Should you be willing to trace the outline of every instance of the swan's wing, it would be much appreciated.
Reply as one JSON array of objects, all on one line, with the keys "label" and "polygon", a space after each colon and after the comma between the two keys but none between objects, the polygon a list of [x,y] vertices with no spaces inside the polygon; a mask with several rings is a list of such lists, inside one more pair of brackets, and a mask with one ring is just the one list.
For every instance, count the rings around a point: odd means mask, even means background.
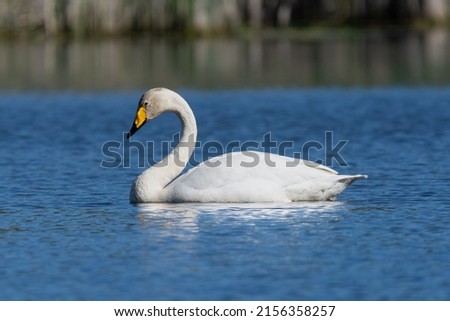
[{"label": "swan's wing", "polygon": [[279,155],[250,151],[248,152],[238,152],[226,154],[210,159],[193,168],[172,182],[167,188],[173,201],[200,201],[204,202],[221,200],[234,202],[275,201],[285,202],[294,199],[292,196],[298,185],[299,191],[307,190],[313,195],[317,189],[323,189],[332,180],[337,180],[337,172],[325,166],[303,160],[286,157]]}]

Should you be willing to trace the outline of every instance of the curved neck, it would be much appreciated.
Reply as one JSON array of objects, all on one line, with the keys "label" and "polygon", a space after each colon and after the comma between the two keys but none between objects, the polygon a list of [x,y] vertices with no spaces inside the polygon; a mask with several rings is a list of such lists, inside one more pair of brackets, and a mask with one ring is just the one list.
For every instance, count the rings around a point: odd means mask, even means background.
[{"label": "curved neck", "polygon": [[197,130],[196,121],[192,111],[187,102],[180,96],[173,92],[163,98],[155,108],[162,105],[164,108],[155,114],[151,119],[156,117],[163,112],[172,112],[176,114],[180,120],[182,125],[182,130],[180,140],[177,146],[161,161],[153,165],[138,176],[133,183],[130,193],[130,201],[134,203],[145,202],[165,202],[170,195],[169,188],[170,184],[183,170],[186,166],[195,148],[197,136]]},{"label": "curved neck", "polygon": [[164,112],[172,112],[176,114],[180,120],[182,127],[181,136],[178,144],[165,158],[148,169],[141,174],[148,177],[152,182],[152,188],[150,189],[162,190],[176,178],[183,170],[186,166],[194,150],[197,137],[197,130],[196,121],[192,111],[186,101],[180,97],[181,99],[174,100]]},{"label": "curved neck", "polygon": [[164,178],[165,182],[163,183],[164,187],[168,184],[180,174],[186,166],[195,148],[197,137],[197,130],[196,121],[192,111],[186,102],[183,107],[172,110],[168,110],[175,113],[181,121],[182,129],[181,136],[178,145],[157,165],[161,166],[159,169],[161,174],[164,174]]}]

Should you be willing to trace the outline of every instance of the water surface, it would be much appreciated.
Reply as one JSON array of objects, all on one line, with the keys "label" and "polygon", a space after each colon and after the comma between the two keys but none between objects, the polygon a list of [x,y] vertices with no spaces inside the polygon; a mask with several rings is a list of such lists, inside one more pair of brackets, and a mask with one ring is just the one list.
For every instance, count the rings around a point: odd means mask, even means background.
[{"label": "water surface", "polygon": [[[450,149],[450,88],[423,88],[351,89],[203,91],[179,90],[192,106],[197,117],[200,141],[215,140],[224,144],[232,140],[260,140],[269,130],[276,141],[291,140],[297,148],[311,139],[323,143],[325,131],[332,131],[335,140],[350,140],[340,153],[349,165],[344,167],[332,163],[333,168],[343,173],[365,173],[370,179],[355,183],[334,202],[286,204],[160,204],[133,206],[127,202],[131,182],[139,172],[136,149],[129,153],[130,167],[102,168],[102,145],[111,139],[121,142],[123,133],[129,129],[140,92],[78,94],[74,92],[0,94],[0,175],[2,183],[0,187],[0,289],[0,300],[250,300],[449,300],[450,274],[449,180],[448,153]],[[133,139],[141,141],[168,141],[179,129],[179,123],[173,115],[164,115],[142,129]],[[157,148],[152,155],[157,158],[163,152]],[[322,158],[323,150],[310,157]]]},{"label": "water surface", "polygon": [[277,32],[238,38],[177,39],[143,36],[132,38],[110,38],[72,41],[59,39],[0,41],[0,89],[5,90],[134,90],[157,86],[195,88],[249,88],[323,86],[381,86],[404,85],[446,85],[450,83],[450,32],[446,29],[415,30],[400,29],[316,29],[292,32]]}]

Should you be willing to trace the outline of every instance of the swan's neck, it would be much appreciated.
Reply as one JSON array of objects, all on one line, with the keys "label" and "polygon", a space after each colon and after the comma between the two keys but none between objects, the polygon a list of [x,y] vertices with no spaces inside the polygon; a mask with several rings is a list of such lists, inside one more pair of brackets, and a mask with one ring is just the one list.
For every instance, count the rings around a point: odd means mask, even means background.
[{"label": "swan's neck", "polygon": [[181,173],[186,166],[194,150],[197,137],[197,130],[196,121],[190,108],[185,102],[184,108],[180,108],[171,110],[177,115],[181,122],[182,126],[181,136],[178,144],[162,161],[157,164],[159,168],[158,169],[161,175],[161,180],[162,188],[166,186]]},{"label": "swan's neck", "polygon": [[165,111],[175,113],[181,121],[182,127],[181,137],[177,146],[165,158],[148,169],[138,176],[133,185],[130,196],[131,202],[152,202],[165,201],[168,196],[168,186],[183,170],[186,166],[195,147],[197,135],[197,130],[196,121],[192,111],[186,101],[180,97],[175,99]]}]

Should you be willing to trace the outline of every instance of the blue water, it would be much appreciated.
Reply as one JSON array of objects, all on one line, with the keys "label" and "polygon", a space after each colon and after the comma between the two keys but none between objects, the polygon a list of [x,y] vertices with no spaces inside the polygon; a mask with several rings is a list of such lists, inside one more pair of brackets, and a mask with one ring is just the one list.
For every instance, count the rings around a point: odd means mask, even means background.
[{"label": "blue water", "polygon": [[[131,125],[140,92],[79,94],[71,93],[0,93],[0,178],[0,300],[354,300],[450,300],[450,170],[448,165],[450,146],[450,88],[444,88],[336,89],[202,92],[186,90],[180,91],[192,106],[197,118],[200,141],[215,140],[224,144],[233,140],[260,140],[269,131],[275,141],[292,140],[298,148],[308,141],[324,142],[325,132],[332,131],[334,141],[349,140],[340,153],[348,166],[330,164],[341,173],[361,173],[369,175],[369,180],[355,182],[334,202],[287,204],[190,204],[133,206],[127,202],[131,182],[140,171],[136,150],[121,160],[130,162],[128,167],[103,168],[100,164],[107,159],[102,153],[103,143],[110,141],[122,141],[122,135]],[[168,141],[179,129],[178,120],[172,115],[164,115],[143,128],[133,139],[140,141]],[[158,147],[150,156],[157,159],[163,148]],[[324,157],[323,150],[309,156],[319,159]]]}]

